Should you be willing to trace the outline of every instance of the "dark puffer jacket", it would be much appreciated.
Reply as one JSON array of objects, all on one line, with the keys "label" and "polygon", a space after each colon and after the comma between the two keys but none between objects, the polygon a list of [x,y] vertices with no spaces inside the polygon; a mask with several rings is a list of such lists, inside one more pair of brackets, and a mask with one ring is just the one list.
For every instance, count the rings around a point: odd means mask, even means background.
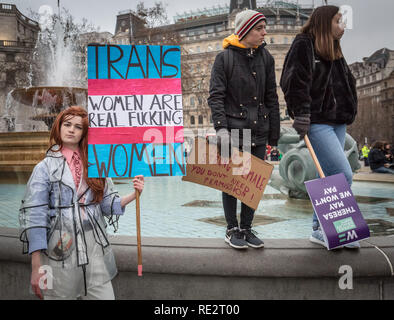
[{"label": "dark puffer jacket", "polygon": [[[224,51],[218,54],[213,66],[211,76],[208,103],[212,111],[212,116],[215,129],[226,128],[229,130],[234,129],[251,129],[252,146],[263,145],[267,143],[276,146],[279,138],[280,128],[279,105],[276,90],[275,69],[273,56],[262,45],[255,49],[248,49],[230,45],[226,50],[232,50],[233,54],[233,68],[231,74],[231,79],[227,79],[224,63]],[[242,145],[242,130],[240,130],[240,142]]]},{"label": "dark puffer jacket", "polygon": [[371,170],[374,170],[384,166],[385,163],[388,163],[387,159],[383,150],[375,148],[372,148],[368,155],[368,158]]},{"label": "dark puffer jacket", "polygon": [[291,47],[286,57],[280,83],[282,89],[284,93],[289,115],[293,118],[298,115],[311,114],[311,123],[344,124],[351,124],[354,120],[357,113],[357,96],[355,80],[344,58],[333,61],[326,61],[315,53],[313,45],[314,41],[312,36],[308,34],[298,34],[293,42]]}]

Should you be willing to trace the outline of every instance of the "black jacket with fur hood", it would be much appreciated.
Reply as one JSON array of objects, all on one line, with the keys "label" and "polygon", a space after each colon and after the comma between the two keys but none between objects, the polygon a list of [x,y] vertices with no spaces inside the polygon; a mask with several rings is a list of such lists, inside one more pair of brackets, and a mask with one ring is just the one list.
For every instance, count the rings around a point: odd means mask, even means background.
[{"label": "black jacket with fur hood", "polygon": [[[238,40],[237,36],[232,35],[224,40],[224,47],[232,51],[233,56],[232,73],[227,76],[224,60],[224,51],[218,54],[216,58],[211,72],[210,87],[208,102],[212,112],[212,117],[215,129],[218,130],[222,128],[230,129],[251,129],[251,139],[252,146],[264,145],[268,142],[271,145],[277,146],[280,130],[280,121],[278,97],[276,91],[275,69],[273,56],[262,45],[255,49],[242,48]],[[240,144],[242,144],[242,130],[240,130]],[[229,75],[230,79],[226,79]]]},{"label": "black jacket with fur hood", "polygon": [[311,114],[311,123],[336,124],[351,124],[354,120],[357,113],[357,96],[355,80],[344,58],[332,61],[325,60],[315,53],[313,42],[314,42],[312,35],[306,34],[298,34],[294,40],[290,49],[286,57],[280,82],[285,98],[289,115],[293,118],[299,115]]}]

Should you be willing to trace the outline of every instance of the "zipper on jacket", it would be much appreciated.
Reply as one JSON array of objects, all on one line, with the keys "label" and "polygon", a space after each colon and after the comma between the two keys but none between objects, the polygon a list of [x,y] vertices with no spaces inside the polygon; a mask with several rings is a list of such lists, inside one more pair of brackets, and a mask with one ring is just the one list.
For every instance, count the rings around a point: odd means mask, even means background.
[{"label": "zipper on jacket", "polygon": [[252,48],[250,48],[250,52],[246,55],[248,55],[248,57],[252,57],[254,53],[255,50]]}]

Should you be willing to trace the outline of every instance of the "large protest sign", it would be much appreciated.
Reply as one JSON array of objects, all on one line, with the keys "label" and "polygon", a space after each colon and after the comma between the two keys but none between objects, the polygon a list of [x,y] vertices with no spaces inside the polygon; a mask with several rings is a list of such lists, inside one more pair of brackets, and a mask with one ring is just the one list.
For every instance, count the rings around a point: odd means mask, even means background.
[{"label": "large protest sign", "polygon": [[369,228],[362,215],[355,199],[343,173],[340,174],[305,182],[306,187],[324,235],[328,250],[353,242],[361,240],[369,237],[370,233]]},{"label": "large protest sign", "polygon": [[[183,116],[181,82],[180,46],[106,45],[95,44],[88,46],[88,110],[89,120],[88,143],[88,176],[93,178],[112,177],[133,177],[138,175],[149,176],[173,176],[186,174],[186,165],[184,160],[183,139]],[[139,193],[136,190],[136,214],[138,257],[138,275],[142,276],[142,266]]]},{"label": "large protest sign", "polygon": [[208,144],[203,138],[197,138],[194,147],[188,157],[187,166],[187,175],[181,178],[184,181],[188,181],[210,187],[227,193],[237,198],[250,207],[256,210],[263,195],[266,186],[272,173],[273,166],[254,156],[249,153],[238,152],[233,147],[232,157],[225,160],[221,159],[218,153],[216,144]]},{"label": "large protest sign", "polygon": [[183,115],[181,81],[180,46],[110,45],[93,44],[88,46],[88,104],[89,122],[88,147],[89,177],[132,177],[140,174],[146,176],[173,176],[186,174],[186,167],[183,146]]}]

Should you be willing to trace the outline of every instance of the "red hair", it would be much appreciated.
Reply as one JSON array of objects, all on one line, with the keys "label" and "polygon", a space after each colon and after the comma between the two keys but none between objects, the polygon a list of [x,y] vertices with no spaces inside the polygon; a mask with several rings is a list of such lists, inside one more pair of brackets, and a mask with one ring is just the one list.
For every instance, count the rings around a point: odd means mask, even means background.
[{"label": "red hair", "polygon": [[[88,173],[88,144],[87,140],[88,126],[88,115],[85,109],[81,107],[77,106],[72,106],[64,110],[59,113],[55,120],[51,130],[49,144],[50,145],[49,149],[56,152],[61,150],[63,147],[63,142],[61,139],[61,135],[60,133],[63,122],[73,117],[78,116],[82,118],[82,137],[79,143],[79,145],[83,166],[83,177],[87,184],[93,192],[93,202],[100,202],[103,198],[104,191],[105,185],[105,178],[88,178],[87,171]],[[56,150],[53,149],[56,144],[60,148]]]}]

